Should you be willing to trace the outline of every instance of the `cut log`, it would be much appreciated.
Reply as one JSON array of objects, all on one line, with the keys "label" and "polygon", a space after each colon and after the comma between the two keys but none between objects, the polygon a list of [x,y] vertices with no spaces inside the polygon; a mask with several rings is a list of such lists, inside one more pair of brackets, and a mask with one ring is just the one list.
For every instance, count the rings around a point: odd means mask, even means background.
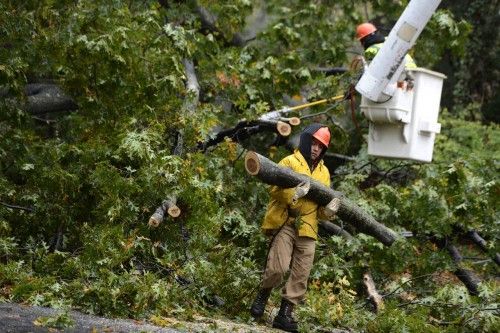
[{"label": "cut log", "polygon": [[278,121],[276,124],[276,128],[278,132],[281,136],[289,136],[291,132],[291,126],[287,123],[282,121]]},{"label": "cut log", "polygon": [[292,117],[288,118],[282,118],[280,119],[281,121],[289,123],[292,126],[297,126],[301,123],[301,119],[297,117]]},{"label": "cut log", "polygon": [[311,187],[306,197],[312,200],[321,206],[325,206],[334,198],[340,198],[341,204],[337,216],[345,222],[353,225],[357,231],[370,235],[374,237],[385,245],[390,246],[396,239],[400,238],[397,233],[380,223],[354,203],[347,199],[342,193],[329,188],[305,175],[296,173],[290,169],[282,167],[256,152],[251,151],[246,154],[245,161],[245,168],[249,174],[255,176],[265,183],[270,185],[274,185],[285,188],[295,187],[300,183],[304,181],[310,181]]},{"label": "cut log", "polygon": [[277,133],[283,136],[289,136],[291,132],[291,126],[287,123],[283,121],[279,120],[278,121],[274,120],[257,120],[255,121],[251,121],[247,122],[249,126],[260,126],[265,127],[270,129],[274,129],[278,132]]},{"label": "cut log", "polygon": [[363,275],[363,284],[365,285],[369,298],[373,305],[376,313],[380,312],[379,311],[384,309],[384,305],[382,297],[378,292],[375,285],[374,281],[370,273],[371,272],[365,272]]},{"label": "cut log", "polygon": [[[485,240],[474,230],[467,232],[467,236],[485,253],[489,253],[486,240]],[[495,253],[492,257],[493,261],[498,265],[500,265],[500,255],[499,253]]]},{"label": "cut log", "polygon": [[151,227],[158,227],[163,221],[165,217],[165,213],[174,218],[178,217],[181,213],[181,209],[176,205],[176,198],[170,198],[163,201],[161,205],[157,208],[153,215],[149,218],[148,225]]}]

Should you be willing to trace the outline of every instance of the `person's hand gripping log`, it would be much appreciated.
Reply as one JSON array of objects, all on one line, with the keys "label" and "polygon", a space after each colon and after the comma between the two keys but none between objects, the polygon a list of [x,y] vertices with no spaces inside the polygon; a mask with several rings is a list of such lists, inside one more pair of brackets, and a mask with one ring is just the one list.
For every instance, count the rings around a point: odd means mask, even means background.
[{"label": "person's hand gripping log", "polygon": [[295,193],[292,198],[292,205],[296,205],[299,199],[305,196],[309,192],[310,186],[310,182],[307,180],[298,184],[295,188]]}]

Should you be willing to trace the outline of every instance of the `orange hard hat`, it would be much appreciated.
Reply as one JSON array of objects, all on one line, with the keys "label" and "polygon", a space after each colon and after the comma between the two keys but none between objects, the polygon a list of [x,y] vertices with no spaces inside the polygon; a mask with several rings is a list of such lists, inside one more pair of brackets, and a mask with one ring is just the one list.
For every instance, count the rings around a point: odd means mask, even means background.
[{"label": "orange hard hat", "polygon": [[359,40],[377,31],[377,29],[373,24],[369,23],[361,23],[363,24],[358,25],[356,29],[356,38]]},{"label": "orange hard hat", "polygon": [[326,148],[329,146],[330,140],[330,132],[328,128],[329,127],[322,127],[318,129],[312,136],[322,143]]}]

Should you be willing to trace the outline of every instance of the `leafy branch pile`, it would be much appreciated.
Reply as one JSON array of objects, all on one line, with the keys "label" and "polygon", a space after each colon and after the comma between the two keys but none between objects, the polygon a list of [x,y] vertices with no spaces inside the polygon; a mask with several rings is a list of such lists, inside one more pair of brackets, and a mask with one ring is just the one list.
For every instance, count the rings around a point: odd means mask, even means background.
[{"label": "leafy branch pile", "polygon": [[[352,37],[356,24],[370,16],[389,26],[405,8],[392,1],[338,1],[334,2],[268,1],[96,1],[1,1],[0,6],[0,265],[0,300],[56,307],[70,307],[101,315],[156,319],[172,316],[189,319],[198,314],[229,317],[242,322],[251,322],[247,309],[254,295],[265,260],[267,241],[258,229],[268,200],[267,187],[246,175],[241,157],[247,149],[255,149],[276,161],[285,155],[294,138],[286,139],[267,132],[241,139],[229,138],[202,152],[199,147],[219,131],[289,104],[333,96],[345,92],[356,73],[325,77],[323,69],[349,64],[352,52],[361,52]],[[497,267],[493,258],[498,254],[498,169],[500,138],[498,125],[478,122],[482,104],[494,103],[492,95],[479,96],[463,83],[455,92],[458,103],[442,113],[443,132],[437,136],[434,163],[425,165],[369,159],[362,139],[367,130],[363,119],[359,130],[351,123],[348,106],[341,103],[304,111],[301,122],[322,121],[335,133],[329,161],[335,188],[388,227],[411,236],[388,247],[343,225],[353,238],[325,235],[320,238],[306,302],[298,311],[305,332],[342,326],[371,332],[410,331],[499,331]],[[437,64],[442,55],[470,59],[467,43],[472,37],[475,47],[485,47],[476,37],[482,30],[453,15],[452,8],[438,11],[416,48],[416,59],[422,66]],[[158,206],[168,197],[175,197],[182,214],[177,218],[167,218],[155,229],[146,224]],[[375,314],[364,290],[361,276],[371,273],[386,306]],[[472,293],[456,276],[460,270],[473,272],[480,282]],[[486,240],[482,250],[465,237],[474,231]],[[459,79],[465,77],[466,66],[455,63]],[[271,301],[278,305],[279,297],[275,293]],[[472,5],[468,15],[475,18]],[[469,99],[458,98],[468,92]]]}]

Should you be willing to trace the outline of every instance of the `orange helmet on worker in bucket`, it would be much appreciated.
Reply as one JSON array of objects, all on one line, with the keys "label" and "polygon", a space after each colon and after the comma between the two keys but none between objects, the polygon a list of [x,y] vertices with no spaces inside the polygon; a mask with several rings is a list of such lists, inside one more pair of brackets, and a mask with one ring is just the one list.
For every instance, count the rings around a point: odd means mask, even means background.
[{"label": "orange helmet on worker in bucket", "polygon": [[356,38],[359,40],[377,31],[377,28],[371,23],[365,22],[367,23],[363,23],[357,26],[356,31]]},{"label": "orange helmet on worker in bucket", "polygon": [[328,127],[322,127],[318,129],[312,136],[322,143],[327,149],[328,147],[330,142],[330,138],[331,136]]}]

